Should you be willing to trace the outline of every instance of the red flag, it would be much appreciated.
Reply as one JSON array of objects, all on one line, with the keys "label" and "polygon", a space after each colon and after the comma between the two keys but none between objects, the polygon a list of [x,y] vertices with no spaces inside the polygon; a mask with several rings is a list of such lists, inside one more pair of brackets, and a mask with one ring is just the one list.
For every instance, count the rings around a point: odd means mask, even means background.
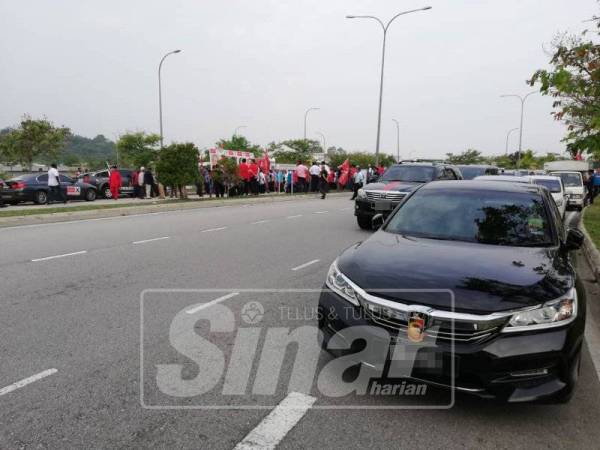
[{"label": "red flag", "polygon": [[338,184],[344,186],[347,184],[348,180],[348,176],[350,168],[350,164],[349,159],[346,159],[339,167],[338,165],[338,169],[340,169],[340,176],[338,182]]},{"label": "red flag", "polygon": [[575,157],[574,159],[577,160],[583,160],[583,158],[581,152],[578,152]]}]

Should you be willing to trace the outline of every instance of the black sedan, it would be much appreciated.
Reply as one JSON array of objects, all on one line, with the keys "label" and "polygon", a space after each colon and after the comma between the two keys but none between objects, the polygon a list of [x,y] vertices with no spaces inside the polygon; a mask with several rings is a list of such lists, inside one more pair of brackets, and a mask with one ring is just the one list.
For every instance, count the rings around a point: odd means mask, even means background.
[{"label": "black sedan", "polygon": [[[4,201],[10,204],[16,204],[22,202],[33,202],[37,204],[43,204],[48,203],[49,197],[48,177],[47,173],[34,173],[19,176],[6,181],[5,186],[1,194]],[[94,201],[97,196],[97,189],[92,185],[69,177],[61,174],[59,177],[61,188],[65,197],[69,200],[77,200]]]},{"label": "black sedan", "polygon": [[[319,304],[319,327],[324,332],[326,347],[332,337],[342,335],[358,362],[375,367],[392,367],[394,362],[386,352],[353,352],[348,336],[357,336],[368,343],[388,335],[390,345],[422,345],[437,355],[435,371],[421,369],[417,364],[406,377],[510,402],[535,401],[565,402],[570,399],[578,376],[586,312],[585,294],[570,261],[570,252],[582,246],[583,236],[579,230],[564,228],[558,209],[547,190],[535,185],[469,181],[458,182],[444,181],[424,185],[409,196],[370,238],[347,249],[331,266]],[[373,222],[384,222],[378,215]]]}]

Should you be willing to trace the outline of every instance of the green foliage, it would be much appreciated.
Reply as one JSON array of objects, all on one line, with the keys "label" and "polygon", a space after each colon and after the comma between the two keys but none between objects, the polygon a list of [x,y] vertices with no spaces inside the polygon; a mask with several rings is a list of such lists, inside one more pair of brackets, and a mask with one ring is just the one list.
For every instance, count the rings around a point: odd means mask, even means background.
[{"label": "green foliage", "polygon": [[192,143],[174,143],[161,149],[158,154],[159,158],[156,168],[161,183],[167,186],[186,186],[184,185],[195,183],[199,177],[198,164],[198,148]]},{"label": "green foliage", "polygon": [[263,152],[259,145],[252,144],[248,141],[246,137],[239,135],[234,135],[231,139],[227,140],[226,139],[222,139],[215,144],[219,147],[228,150],[246,151],[254,153],[256,158],[262,157]]},{"label": "green foliage", "polygon": [[68,165],[84,165],[90,168],[96,168],[103,167],[106,162],[116,162],[116,148],[115,143],[109,140],[104,135],[98,135],[92,139],[74,134],[68,137],[64,147],[58,157],[58,161]]},{"label": "green foliage", "polygon": [[55,159],[64,145],[66,139],[70,134],[70,130],[65,127],[55,127],[52,122],[45,119],[33,119],[29,116],[25,115],[18,126],[0,134],[0,154],[3,160],[9,162],[17,162],[30,169],[35,159],[43,158]]},{"label": "green foliage", "polygon": [[241,180],[239,173],[239,167],[236,162],[234,158],[228,158],[224,157],[218,161],[218,165],[220,169],[213,172],[214,179],[230,185],[239,184]]},{"label": "green foliage", "polygon": [[143,132],[138,132],[134,133],[127,133],[119,137],[116,146],[120,154],[121,165],[134,167],[149,166],[157,161],[160,141],[160,136],[156,134],[147,134]]},{"label": "green foliage", "polygon": [[451,164],[465,165],[468,164],[480,164],[485,162],[485,159],[478,150],[472,149],[468,149],[463,152],[456,155],[452,153],[447,153],[446,156],[447,156],[446,161]]},{"label": "green foliage", "polygon": [[[365,168],[370,165],[375,167],[375,156],[373,153],[363,152],[340,153],[342,152],[334,154],[328,154],[331,167],[338,167],[348,158],[351,164],[359,165],[361,168]],[[385,167],[386,167],[395,163],[396,162],[394,157],[386,154],[380,153],[379,163]]]},{"label": "green foliage", "polygon": [[318,153],[322,153],[322,148],[320,142],[316,140],[300,139],[294,140],[287,140],[277,144],[273,143],[269,144],[269,150],[271,155],[275,157],[277,162],[290,164],[295,163],[300,160],[304,163],[308,163],[312,162],[313,154]]},{"label": "green foliage", "polygon": [[530,85],[539,85],[541,94],[553,97],[555,110],[553,114],[555,119],[564,121],[568,131],[563,141],[567,143],[567,148],[573,156],[580,152],[586,152],[593,155],[596,160],[600,160],[600,43],[598,39],[600,35],[600,18],[596,17],[591,21],[595,22],[594,39],[587,38],[588,30],[584,31],[580,36],[559,36],[553,41],[554,53],[549,63],[553,66],[551,70],[537,70],[529,81]]}]

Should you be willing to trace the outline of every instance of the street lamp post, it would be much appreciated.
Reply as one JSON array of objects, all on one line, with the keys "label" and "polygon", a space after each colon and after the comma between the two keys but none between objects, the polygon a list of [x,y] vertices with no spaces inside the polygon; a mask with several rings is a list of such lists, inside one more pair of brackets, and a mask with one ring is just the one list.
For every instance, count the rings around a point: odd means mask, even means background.
[{"label": "street lamp post", "polygon": [[326,144],[326,140],[325,136],[322,132],[318,131],[315,134],[319,135],[322,138],[323,142],[323,148],[325,154],[327,151]]},{"label": "street lamp post", "polygon": [[508,155],[509,141],[510,136],[512,133],[513,132],[519,130],[519,128],[513,128],[508,131],[506,136],[505,155]]},{"label": "street lamp post", "polygon": [[233,134],[234,137],[237,136],[238,130],[242,129],[243,128],[247,128],[247,126],[246,125],[242,125],[237,127],[236,127]]},{"label": "street lamp post", "polygon": [[399,164],[400,160],[400,143],[399,145],[400,131],[399,122],[395,119],[393,119],[391,120],[395,123],[397,131],[397,161]]},{"label": "street lamp post", "polygon": [[502,98],[513,97],[518,98],[521,103],[520,121],[519,134],[519,145],[517,159],[517,168],[519,168],[519,164],[522,151],[522,142],[523,130],[524,112],[524,108],[525,102],[530,95],[531,95],[537,92],[533,91],[523,96],[515,94],[509,94],[501,95]]},{"label": "street lamp post", "polygon": [[316,107],[312,107],[308,109],[307,109],[304,115],[304,133],[303,137],[305,141],[306,140],[307,134],[307,118],[310,111],[318,110],[321,108]]},{"label": "street lamp post", "polygon": [[381,124],[382,99],[383,93],[384,70],[385,60],[385,54],[387,34],[388,29],[391,24],[397,17],[411,13],[432,9],[431,6],[421,8],[402,12],[397,14],[388,21],[385,25],[382,20],[374,16],[361,16],[349,15],[345,18],[352,19],[360,19],[360,18],[377,20],[376,21],[381,25],[383,32],[382,56],[381,61],[380,87],[379,94],[378,116],[377,133],[375,159],[375,163],[377,167],[379,163],[380,134]]},{"label": "street lamp post", "polygon": [[159,93],[159,110],[160,132],[160,147],[163,148],[163,128],[162,107],[162,98],[161,75],[161,71],[162,65],[164,61],[169,55],[174,54],[181,52],[182,50],[178,49],[165,54],[162,58],[159,64],[158,71]]}]

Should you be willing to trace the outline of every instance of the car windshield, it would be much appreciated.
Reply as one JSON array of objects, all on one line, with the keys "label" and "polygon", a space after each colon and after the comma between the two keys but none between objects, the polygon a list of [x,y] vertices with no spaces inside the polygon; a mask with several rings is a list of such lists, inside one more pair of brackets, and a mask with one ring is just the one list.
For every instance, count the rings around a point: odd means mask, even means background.
[{"label": "car windshield", "polygon": [[562,191],[561,186],[561,184],[559,180],[546,179],[533,179],[534,183],[543,186],[548,189],[551,193],[559,193]]},{"label": "car windshield", "polygon": [[420,190],[410,197],[391,219],[384,231],[411,236],[443,240],[454,240],[496,245],[515,246],[547,246],[552,244],[550,224],[540,195],[535,193],[507,192],[488,190],[466,190],[445,191],[437,190]]},{"label": "car windshield", "polygon": [[463,176],[463,179],[467,180],[471,180],[477,176],[488,175],[494,175],[498,173],[498,169],[494,168],[487,167],[465,166],[459,166],[460,171]]},{"label": "car windshield", "polygon": [[418,182],[426,183],[432,180],[434,175],[434,167],[428,166],[392,166],[381,177],[380,181],[395,181]]},{"label": "car windshield", "polygon": [[561,178],[562,182],[565,187],[582,187],[582,176],[578,173],[568,173],[554,173],[552,174]]}]

